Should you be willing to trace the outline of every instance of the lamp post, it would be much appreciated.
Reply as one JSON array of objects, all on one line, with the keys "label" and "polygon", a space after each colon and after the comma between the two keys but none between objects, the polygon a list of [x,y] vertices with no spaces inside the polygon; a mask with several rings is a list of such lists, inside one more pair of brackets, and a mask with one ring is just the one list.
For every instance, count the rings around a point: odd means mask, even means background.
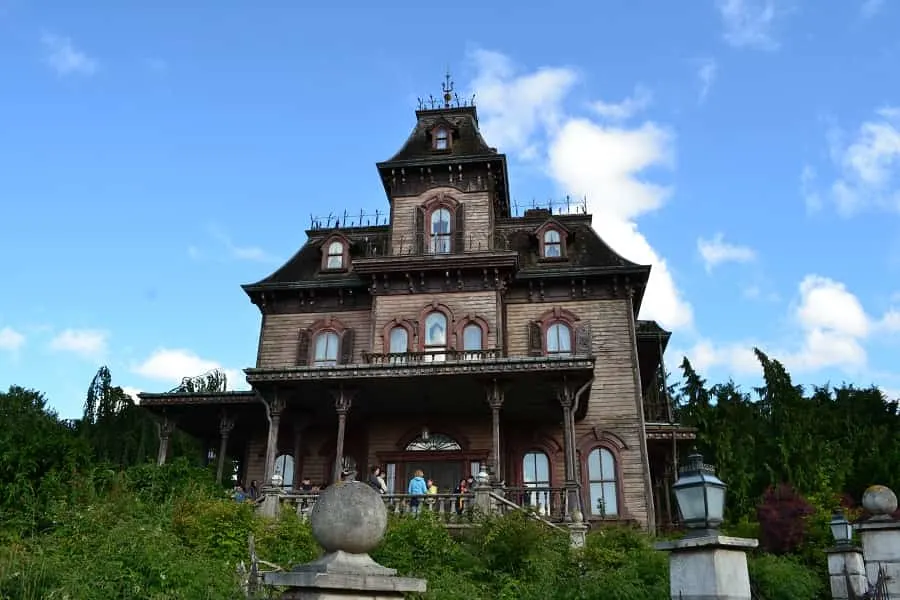
[{"label": "lamp post", "polygon": [[845,548],[851,545],[853,533],[852,526],[846,518],[841,510],[836,510],[833,515],[829,525],[837,548]]},{"label": "lamp post", "polygon": [[696,452],[688,456],[687,463],[679,470],[679,477],[673,486],[677,502],[684,524],[688,529],[688,537],[718,535],[718,530],[724,519],[725,491],[727,486],[716,475],[713,467],[704,463],[702,455]]}]

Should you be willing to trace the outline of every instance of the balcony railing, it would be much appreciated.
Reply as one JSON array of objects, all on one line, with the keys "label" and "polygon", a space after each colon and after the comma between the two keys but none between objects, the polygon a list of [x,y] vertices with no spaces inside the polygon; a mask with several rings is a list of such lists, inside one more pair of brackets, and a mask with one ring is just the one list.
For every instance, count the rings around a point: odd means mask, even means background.
[{"label": "balcony railing", "polygon": [[478,350],[453,350],[449,350],[396,353],[363,353],[363,359],[366,364],[379,365],[391,365],[414,364],[453,361],[476,361],[493,360],[503,358],[503,353],[501,349]]},{"label": "balcony railing", "polygon": [[[447,523],[462,522],[469,520],[474,506],[474,496],[470,493],[461,494],[455,493],[440,493],[416,497],[405,494],[384,494],[382,498],[390,514],[399,515],[412,514],[423,511],[429,511],[435,513],[439,519]],[[301,518],[307,518],[313,507],[318,497],[318,493],[288,493],[281,496],[281,502],[291,506]]]}]

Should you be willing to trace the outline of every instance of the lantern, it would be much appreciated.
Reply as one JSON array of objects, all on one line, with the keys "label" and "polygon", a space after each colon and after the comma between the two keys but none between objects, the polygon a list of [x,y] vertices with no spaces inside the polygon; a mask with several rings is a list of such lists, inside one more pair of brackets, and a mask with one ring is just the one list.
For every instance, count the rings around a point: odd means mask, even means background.
[{"label": "lantern", "polygon": [[693,535],[714,535],[724,519],[725,490],[727,486],[716,476],[713,466],[704,464],[702,455],[694,453],[688,457],[687,462],[680,470],[678,479],[673,486],[678,506],[685,526],[694,532]]},{"label": "lantern", "polygon": [[852,526],[841,511],[839,510],[834,513],[830,522],[830,529],[835,541],[836,546],[841,547],[845,547],[851,544],[853,532]]}]

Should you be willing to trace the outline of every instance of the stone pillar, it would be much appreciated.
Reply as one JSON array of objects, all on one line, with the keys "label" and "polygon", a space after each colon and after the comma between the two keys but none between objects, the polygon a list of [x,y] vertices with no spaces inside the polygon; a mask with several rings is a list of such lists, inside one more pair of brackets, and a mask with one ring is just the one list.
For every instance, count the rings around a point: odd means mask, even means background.
[{"label": "stone pillar", "polygon": [[487,401],[491,410],[492,418],[492,441],[490,461],[491,474],[494,482],[498,483],[502,481],[501,464],[500,413],[504,400],[504,392],[495,378],[487,392]]},{"label": "stone pillar", "polygon": [[168,453],[168,444],[170,435],[174,429],[174,423],[165,416],[161,423],[157,423],[159,442],[157,462],[158,466],[164,465],[166,461]]},{"label": "stone pillar", "polygon": [[337,391],[333,393],[335,400],[335,408],[338,418],[338,426],[335,456],[332,478],[333,483],[341,481],[341,472],[344,454],[346,422],[347,415],[352,405],[352,394],[341,386]]},{"label": "stone pillar", "polygon": [[715,535],[696,537],[687,537],[676,541],[660,542],[655,545],[656,549],[670,552],[670,599],[675,600],[751,600],[751,592],[746,551],[758,546],[758,540]]},{"label": "stone pillar", "polygon": [[280,418],[286,403],[278,395],[276,390],[264,396],[259,396],[265,408],[268,425],[268,433],[266,451],[266,457],[264,479],[261,484],[261,488],[270,487],[274,473],[280,423]]},{"label": "stone pillar", "polygon": [[894,492],[885,486],[873,485],[865,491],[862,502],[864,508],[872,515],[867,519],[856,524],[856,528],[860,536],[869,586],[888,593],[888,597],[900,597],[900,521],[891,516],[898,510],[898,500]]},{"label": "stone pillar", "polygon": [[589,527],[583,520],[583,516],[580,512],[576,512],[573,517],[573,521],[568,524],[570,535],[570,546],[573,548],[583,548],[586,544],[586,538]]},{"label": "stone pillar", "polygon": [[223,412],[221,417],[219,426],[220,440],[219,451],[217,457],[217,463],[216,480],[218,484],[222,483],[225,462],[227,457],[227,450],[228,438],[235,424],[233,418]]},{"label": "stone pillar", "polygon": [[832,596],[833,600],[857,600],[865,594],[868,588],[865,566],[862,551],[857,547],[849,545],[847,546],[839,546],[826,550],[828,565],[828,571]]},{"label": "stone pillar", "polygon": [[386,530],[388,514],[382,497],[365,483],[353,481],[330,485],[319,497],[310,515],[310,524],[313,536],[326,553],[321,558],[285,572],[271,572],[263,574],[263,580],[268,585],[286,588],[280,598],[287,600],[400,600],[408,593],[422,594],[427,591],[427,581],[396,576],[396,570],[383,567],[368,555],[382,540]]}]

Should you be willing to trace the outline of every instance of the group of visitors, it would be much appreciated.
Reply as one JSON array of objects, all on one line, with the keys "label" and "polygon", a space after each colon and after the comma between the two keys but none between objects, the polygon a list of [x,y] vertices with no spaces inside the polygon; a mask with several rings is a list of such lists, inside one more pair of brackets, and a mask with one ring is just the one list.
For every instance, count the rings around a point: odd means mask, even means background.
[{"label": "group of visitors", "polygon": [[[430,508],[435,504],[435,497],[440,491],[432,478],[426,479],[423,470],[417,469],[410,480],[408,486],[407,493],[410,497],[409,502],[411,514],[419,515],[423,503]],[[455,502],[455,509],[458,514],[462,514],[466,508],[467,500],[466,496],[472,489],[475,479],[471,476],[460,480],[453,493],[459,495]]]}]

